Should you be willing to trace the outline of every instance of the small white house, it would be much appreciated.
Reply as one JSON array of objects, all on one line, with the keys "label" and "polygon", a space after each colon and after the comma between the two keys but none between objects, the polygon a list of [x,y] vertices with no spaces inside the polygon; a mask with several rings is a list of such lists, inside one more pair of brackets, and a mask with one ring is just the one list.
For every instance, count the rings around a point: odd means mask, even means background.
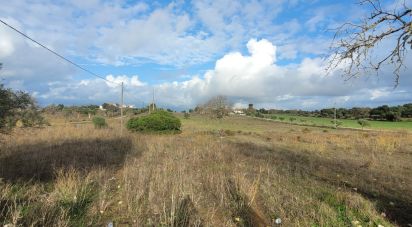
[{"label": "small white house", "polygon": [[233,109],[233,114],[239,115],[243,115],[241,116],[245,115],[244,111],[240,109],[235,109],[234,111]]}]

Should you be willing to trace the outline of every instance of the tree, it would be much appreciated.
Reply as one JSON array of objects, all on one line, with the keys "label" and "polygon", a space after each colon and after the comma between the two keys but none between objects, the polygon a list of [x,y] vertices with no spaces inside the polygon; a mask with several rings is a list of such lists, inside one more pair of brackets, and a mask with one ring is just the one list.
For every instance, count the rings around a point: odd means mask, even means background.
[{"label": "tree", "polygon": [[44,119],[40,114],[34,100],[28,93],[21,91],[14,91],[9,88],[4,88],[4,84],[0,84],[0,131],[6,132],[15,126],[17,121],[21,121],[24,126],[32,126],[41,125],[45,123]]},{"label": "tree", "polygon": [[231,106],[228,100],[225,96],[217,96],[212,98],[203,105],[203,109],[205,113],[210,115],[211,117],[218,118],[223,118],[223,117],[228,115],[231,109]]},{"label": "tree", "polygon": [[257,111],[263,114],[268,114],[268,111],[266,109],[262,108]]},{"label": "tree", "polygon": [[102,106],[106,111],[106,115],[107,113],[111,113],[109,115],[110,117],[110,115],[113,116],[120,111],[120,108],[116,107],[118,106],[114,104],[104,103],[103,102]]},{"label": "tree", "polygon": [[[411,17],[412,9],[404,3],[402,4],[393,4],[395,8],[382,5],[380,0],[360,0],[360,4],[370,8],[371,14],[367,18],[363,18],[360,23],[354,23],[348,22],[337,28],[331,48],[332,52],[328,68],[329,72],[342,66],[344,67],[343,71],[348,80],[353,77],[359,77],[363,72],[374,71],[378,74],[383,64],[391,64],[394,68],[393,72],[395,81],[395,87],[399,84],[400,69],[404,66],[404,61],[405,53],[412,48],[412,30]],[[378,47],[377,45],[385,41],[391,42],[391,46],[388,51],[384,56],[378,56],[373,54]]]},{"label": "tree", "polygon": [[408,118],[412,118],[412,103],[407,103],[409,104],[404,104],[403,107],[402,114],[401,112],[402,117]]},{"label": "tree", "polygon": [[96,105],[90,105],[86,106],[81,106],[77,108],[77,111],[82,114],[87,115],[88,115],[88,118],[91,119],[91,115],[96,115],[97,111],[99,107]]}]

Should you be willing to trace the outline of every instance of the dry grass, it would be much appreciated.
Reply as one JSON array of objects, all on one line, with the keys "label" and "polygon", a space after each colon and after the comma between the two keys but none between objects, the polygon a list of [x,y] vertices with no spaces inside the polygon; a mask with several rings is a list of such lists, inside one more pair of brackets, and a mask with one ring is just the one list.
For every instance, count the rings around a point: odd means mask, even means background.
[{"label": "dry grass", "polygon": [[183,133],[178,135],[154,135],[130,134],[120,137],[116,128],[112,129],[95,130],[89,124],[78,127],[72,125],[58,126],[42,129],[18,131],[2,140],[0,158],[0,219],[1,224],[63,226],[96,225],[100,226],[112,222],[118,225],[143,226],[273,226],[275,218],[280,218],[284,226],[378,226],[406,225],[412,222],[412,184],[410,164],[412,160],[412,134],[406,133],[336,131],[269,123],[248,119],[230,119],[223,122],[212,122],[208,120],[191,119],[184,122]]}]

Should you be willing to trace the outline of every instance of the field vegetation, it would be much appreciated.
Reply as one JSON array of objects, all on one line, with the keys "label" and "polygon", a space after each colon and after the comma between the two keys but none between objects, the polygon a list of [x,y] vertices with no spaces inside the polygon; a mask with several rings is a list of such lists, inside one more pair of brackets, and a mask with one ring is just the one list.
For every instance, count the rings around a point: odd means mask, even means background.
[{"label": "field vegetation", "polygon": [[[297,124],[313,126],[330,127],[334,127],[334,119],[327,117],[312,117],[300,116],[292,114],[266,114],[261,116],[263,117],[278,121],[287,122],[291,122],[290,118],[296,119],[291,123]],[[367,128],[369,129],[382,130],[380,129],[389,130],[402,130],[400,129],[408,130],[412,130],[412,120],[405,120],[403,121],[392,121],[370,120],[368,121],[369,125]],[[359,124],[357,119],[337,119],[338,127],[357,128],[361,129],[363,127]]]},{"label": "field vegetation", "polygon": [[182,124],[181,134],[147,134],[140,132],[126,132],[120,137],[119,119],[107,119],[108,127],[97,130],[91,123],[79,124],[61,124],[59,120],[47,119],[51,125],[43,128],[17,128],[10,134],[2,135],[0,151],[0,223],[25,226],[100,226],[109,224],[132,226],[275,226],[276,218],[285,226],[406,226],[412,222],[412,170],[410,164],[412,160],[412,135],[406,131],[390,132],[338,130],[288,124],[243,117],[209,118],[193,114],[188,118],[180,117]]}]

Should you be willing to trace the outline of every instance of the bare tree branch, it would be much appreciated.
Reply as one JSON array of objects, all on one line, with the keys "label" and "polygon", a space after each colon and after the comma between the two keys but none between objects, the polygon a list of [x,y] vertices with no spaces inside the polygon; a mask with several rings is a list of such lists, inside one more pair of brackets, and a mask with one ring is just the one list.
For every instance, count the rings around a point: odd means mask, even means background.
[{"label": "bare tree branch", "polygon": [[[358,77],[371,71],[375,71],[378,74],[384,64],[392,65],[395,83],[395,88],[399,83],[401,69],[404,67],[404,59],[406,52],[412,49],[412,26],[411,22],[412,14],[412,9],[404,3],[401,8],[388,10],[382,7],[380,0],[361,0],[360,5],[369,5],[372,10],[371,14],[360,23],[345,23],[336,29],[331,48],[331,55],[327,69],[328,74],[338,68],[342,68],[345,78],[350,79],[354,77]],[[391,48],[387,50],[388,54],[381,56],[374,55],[373,51],[377,49],[379,44],[386,40],[391,40],[395,40]]]}]

